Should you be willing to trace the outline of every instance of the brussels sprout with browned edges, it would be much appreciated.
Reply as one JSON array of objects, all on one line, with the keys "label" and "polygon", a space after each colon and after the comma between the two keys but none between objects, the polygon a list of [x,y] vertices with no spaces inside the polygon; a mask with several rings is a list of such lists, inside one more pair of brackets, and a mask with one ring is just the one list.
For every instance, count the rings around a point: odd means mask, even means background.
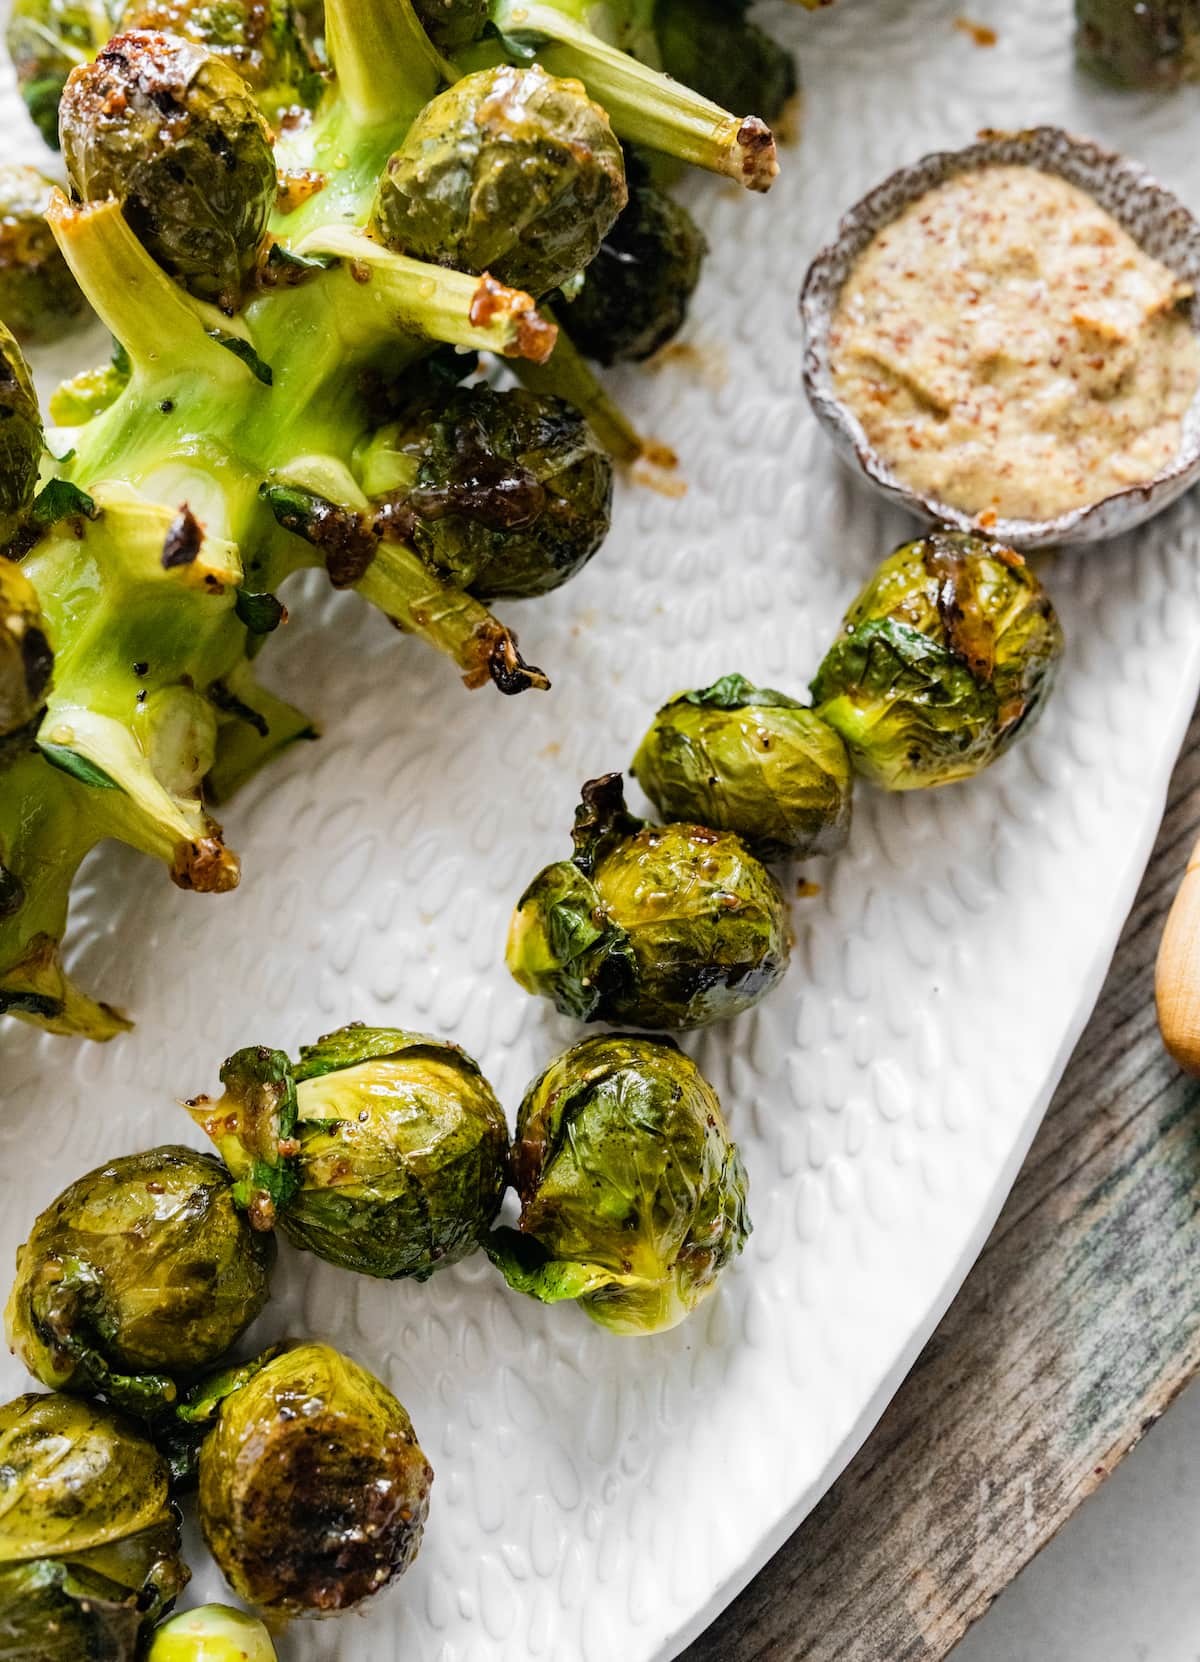
[{"label": "brussels sprout with browned edges", "polygon": [[232,1179],[217,1159],[181,1146],[169,1145],[109,1162],[71,1184],[37,1219],[17,1258],[17,1273],[5,1313],[9,1344],[37,1379],[56,1389],[99,1393],[126,1409],[154,1420],[177,1399],[179,1382],[195,1377],[221,1359],[267,1303],[274,1241],[255,1232],[234,1202]]},{"label": "brussels sprout with browned edges", "polygon": [[486,273],[539,297],[569,281],[590,263],[627,201],[623,156],[604,111],[589,99],[581,82],[553,78],[535,64],[525,69],[504,65],[470,74],[433,99],[422,111],[380,178],[374,209],[374,229],[380,240],[401,253],[474,273]]},{"label": "brussels sprout with browned edges", "polygon": [[277,1654],[266,1627],[256,1618],[227,1606],[209,1604],[174,1616],[156,1629],[146,1662],[277,1662]]},{"label": "brussels sprout with browned edges", "polygon": [[277,190],[277,172],[269,130],[242,76],[227,61],[179,37],[152,31],[132,31],[114,37],[91,64],[73,72],[63,93],[59,132],[73,190],[83,202],[116,197],[132,230],[155,260],[197,296],[234,310],[255,266]]},{"label": "brussels sprout with browned edges", "polygon": [[453,52],[477,40],[485,30],[489,18],[490,0],[414,0],[414,9],[435,44],[443,52]]},{"label": "brussels sprout with browned edges", "polygon": [[43,446],[42,422],[31,374],[20,348],[9,329],[0,321],[0,551],[9,545],[18,525],[34,500]]},{"label": "brussels sprout with browned edges", "polygon": [[488,1253],[512,1287],[549,1303],[575,1299],[593,1320],[621,1334],[648,1334],[674,1327],[714,1290],[722,1269],[741,1252],[750,1231],[746,1176],[714,1091],[691,1060],[666,1038],[607,1035],[586,1038],[552,1062],[530,1086],[519,1112],[513,1163],[514,1183],[522,1204],[519,1230],[498,1229],[489,1240]]},{"label": "brussels sprout with browned edges", "polygon": [[1123,87],[1154,90],[1200,80],[1200,0],[1076,0],[1077,50],[1080,66],[1103,79]]},{"label": "brussels sprout with browned edges", "polygon": [[833,855],[846,844],[851,816],[852,771],[846,748],[837,733],[813,711],[781,692],[757,687],[735,673],[703,689],[679,694],[663,706],[643,739],[630,770],[664,819],[691,821],[737,834],[762,859]]},{"label": "brussels sprout with browned edges", "polygon": [[190,1577],[180,1555],[179,1518],[168,1498],[168,1469],[156,1450],[129,1423],[103,1407],[71,1396],[27,1394],[0,1408],[0,1662],[132,1662],[141,1657],[155,1621],[167,1612]]},{"label": "brussels sprout with browned edges", "polygon": [[59,105],[65,83],[72,70],[91,60],[113,31],[113,8],[103,0],[13,0],[6,30],[6,45],[16,71],[18,85],[31,117],[48,146],[59,148]]},{"label": "brussels sprout with browned edges", "polygon": [[648,1028],[693,1029],[734,1016],[760,1001],[786,972],[792,935],[785,900],[773,877],[736,836],[698,824],[647,825],[627,812],[619,773],[585,783],[575,819],[573,858],[544,868],[521,897],[510,926],[506,959],[511,974],[528,992],[551,999],[561,1013],[577,1019]]},{"label": "brussels sprout with browned edges", "polygon": [[645,166],[634,154],[625,154],[630,201],[601,245],[579,288],[562,315],[575,346],[602,364],[644,360],[670,341],[685,323],[690,301],[699,280],[707,243],[691,214],[654,182]]},{"label": "brussels sprout with browned edges", "polygon": [[899,548],[879,568],[847,613],[842,633],[822,662],[811,688],[818,712],[844,739],[856,770],[887,790],[906,790],[938,785],[974,775],[1002,755],[1035,718],[1050,693],[1063,647],[1062,631],[1051,602],[1037,577],[1013,550],[975,535],[937,531]]},{"label": "brussels sprout with browned edges", "polygon": [[433,1475],[404,1407],[371,1373],[326,1344],[306,1343],[274,1356],[259,1370],[244,1370],[229,1395],[208,1398],[200,1412],[213,1425],[200,1450],[198,1499],[201,1530],[213,1556],[237,1596],[275,1616],[325,1615],[354,1608],[408,1569],[419,1551]]},{"label": "brussels sprout with browned edges", "polygon": [[297,21],[296,10],[285,0],[130,0],[119,13],[117,31],[151,30],[181,37],[227,61],[249,84],[262,111],[271,120],[315,104],[323,84]]},{"label": "brussels sprout with browned edges", "polygon": [[475,1062],[455,1044],[407,1031],[356,1025],[339,1030],[302,1049],[294,1068],[281,1052],[255,1047],[236,1053],[221,1069],[225,1095],[215,1103],[201,1098],[190,1105],[194,1118],[212,1137],[237,1181],[234,1193],[260,1229],[277,1223],[295,1245],[341,1267],[382,1278],[424,1278],[474,1252],[499,1209],[506,1182],[508,1135],[502,1109]]},{"label": "brussels sprout with browned edges", "polygon": [[656,0],[654,18],[663,70],[726,109],[753,109],[768,123],[776,123],[798,91],[797,66],[792,54],[748,18],[746,0]]},{"label": "brussels sprout with browned edges", "polygon": [[614,466],[580,414],[563,400],[519,389],[499,391],[482,384],[452,390],[376,435],[364,459],[363,484],[434,572],[482,600],[525,598],[547,593],[569,580],[590,560],[609,532]]},{"label": "brussels sprout with browned edges", "polygon": [[85,319],[88,309],[86,301],[54,239],[44,216],[55,188],[35,167],[16,165],[0,165],[0,316],[19,340],[37,343],[53,342]]}]

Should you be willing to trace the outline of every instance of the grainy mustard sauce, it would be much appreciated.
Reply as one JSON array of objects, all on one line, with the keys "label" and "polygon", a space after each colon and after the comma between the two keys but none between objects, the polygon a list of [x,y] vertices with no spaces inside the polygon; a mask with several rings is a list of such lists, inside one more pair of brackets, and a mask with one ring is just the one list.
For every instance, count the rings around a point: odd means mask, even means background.
[{"label": "grainy mustard sauce", "polygon": [[841,293],[831,329],[831,364],[836,392],[859,419],[873,447],[906,485],[982,518],[1048,519],[1155,477],[1178,453],[1184,417],[1200,383],[1200,343],[1180,305],[1192,291],[1138,245],[1092,198],[1056,175],[1012,164],[963,172],[928,192],[876,235],[854,265]]}]

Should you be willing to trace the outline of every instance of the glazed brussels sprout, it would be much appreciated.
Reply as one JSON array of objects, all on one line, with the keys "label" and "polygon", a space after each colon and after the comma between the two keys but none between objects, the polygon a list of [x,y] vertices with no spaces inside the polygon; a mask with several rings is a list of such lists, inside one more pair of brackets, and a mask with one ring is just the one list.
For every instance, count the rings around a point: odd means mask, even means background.
[{"label": "glazed brussels sprout", "polygon": [[132,230],[153,257],[198,296],[234,310],[255,263],[277,191],[277,174],[269,130],[242,77],[228,62],[179,37],[149,31],[134,31],[113,37],[94,63],[73,72],[63,93],[59,131],[73,189],[82,201],[116,197]]},{"label": "glazed brussels sprout", "polygon": [[1108,81],[1125,87],[1154,89],[1200,80],[1200,3],[1196,0],[1076,0],[1077,50],[1081,66]]},{"label": "glazed brussels sprout", "polygon": [[619,773],[585,783],[575,819],[573,859],[545,867],[520,898],[509,932],[506,961],[515,979],[529,992],[551,999],[561,1013],[583,1020],[650,1028],[693,1029],[731,1017],[756,1004],[784,975],[790,954],[791,934],[785,899],[773,877],[734,835],[691,823],[652,828],[627,812]]},{"label": "glazed brussels sprout", "polygon": [[[53,655],[46,636],[44,621],[36,592],[17,564],[0,555],[0,740],[21,731],[33,721],[43,706],[53,667]],[[4,904],[0,899],[0,915]]]},{"label": "glazed brussels sprout", "polygon": [[848,753],[840,737],[814,712],[783,693],[757,687],[735,673],[704,689],[680,694],[661,708],[637,751],[631,771],[664,819],[691,821],[736,834],[762,859],[833,855],[845,845],[850,827],[852,775]]},{"label": "glazed brussels sprout", "polygon": [[430,36],[441,51],[452,52],[477,40],[487,25],[491,0],[414,0],[414,9]]},{"label": "glazed brussels sprout", "polygon": [[667,1038],[606,1035],[587,1038],[553,1061],[529,1088],[519,1111],[513,1180],[522,1204],[519,1230],[499,1229],[491,1237],[488,1253],[514,1288],[550,1303],[576,1298],[590,1318],[620,1334],[646,1334],[674,1327],[714,1290],[721,1271],[743,1248],[751,1229],[747,1206],[747,1179],[736,1147],[730,1139],[716,1094],[693,1063]]},{"label": "glazed brussels sprout", "polygon": [[656,0],[655,25],[664,71],[726,109],[755,109],[767,123],[776,123],[799,88],[796,67],[792,54],[747,18],[746,0]]},{"label": "glazed brussels sprout", "polygon": [[255,1618],[228,1607],[209,1604],[173,1617],[156,1630],[146,1662],[277,1662],[276,1652],[267,1629]]},{"label": "glazed brussels sprout", "polygon": [[284,0],[131,0],[118,15],[117,31],[150,30],[181,37],[227,61],[249,84],[261,109],[272,120],[287,110],[314,103],[322,83],[297,23],[295,10]]},{"label": "glazed brussels sprout", "polygon": [[112,32],[113,16],[105,0],[13,0],[6,32],[6,46],[15,67],[18,85],[30,114],[47,144],[58,149],[59,104],[66,80],[73,69],[90,61]]},{"label": "glazed brussels sprout", "polygon": [[384,499],[391,525],[401,530],[431,569],[481,600],[526,598],[550,592],[574,576],[599,548],[609,531],[614,466],[580,414],[563,400],[522,390],[497,391],[484,384],[452,390],[412,420],[393,425],[376,436],[366,459],[364,486],[375,499]]},{"label": "glazed brussels sprout", "polygon": [[842,634],[827,654],[811,686],[818,712],[844,739],[857,771],[888,790],[905,790],[933,786],[974,775],[999,757],[1035,717],[1051,690],[1064,643],[1058,618],[1039,580],[1013,550],[969,534],[936,532],[899,548],[881,566],[847,613]]},{"label": "glazed brussels sprout", "polygon": [[20,521],[34,500],[43,445],[43,431],[36,393],[28,366],[14,336],[0,321],[0,550],[9,545]]},{"label": "glazed brussels sprout", "polygon": [[473,273],[486,273],[539,297],[567,282],[589,264],[627,201],[622,152],[603,110],[591,101],[580,82],[551,78],[537,64],[524,69],[505,65],[466,76],[426,105],[380,178],[374,209],[374,228],[381,241],[399,252]]},{"label": "glazed brussels sprout", "polygon": [[563,316],[575,346],[604,365],[647,358],[673,338],[685,322],[691,297],[698,283],[707,242],[689,212],[653,182],[646,167],[634,155],[626,154],[629,201],[585,273],[582,284]]},{"label": "glazed brussels sprout", "polygon": [[179,1519],[168,1499],[168,1469],[154,1448],[125,1421],[97,1405],[67,1396],[27,1394],[0,1408],[0,1662],[136,1662],[156,1620],[168,1611],[189,1577],[180,1555]]},{"label": "glazed brussels sprout", "polygon": [[237,1596],[276,1616],[322,1615],[351,1609],[407,1570],[419,1552],[433,1472],[419,1446],[408,1414],[391,1392],[369,1372],[327,1345],[305,1343],[276,1356],[210,1409],[217,1421],[202,1445],[199,1462],[199,1513],[204,1539]]},{"label": "glazed brussels sprout", "polygon": [[274,1241],[255,1232],[234,1203],[232,1180],[214,1157],[171,1145],[108,1162],[72,1184],[39,1216],[18,1255],[17,1274],[5,1313],[9,1343],[36,1378],[57,1389],[100,1392],[125,1408],[153,1418],[176,1399],[178,1381],[195,1375],[221,1359],[268,1301]]},{"label": "glazed brussels sprout", "polygon": [[53,342],[85,317],[88,306],[46,222],[45,214],[55,187],[32,166],[0,165],[0,315],[19,340],[40,343]]},{"label": "glazed brussels sprout", "polygon": [[236,1194],[260,1228],[277,1221],[293,1244],[337,1265],[381,1278],[422,1278],[475,1252],[500,1207],[506,1180],[508,1133],[502,1110],[476,1064],[457,1045],[405,1031],[354,1025],[303,1048],[294,1070],[282,1054],[261,1048],[239,1051],[222,1068],[223,1099],[192,1103],[192,1114],[214,1140],[237,1180]]}]

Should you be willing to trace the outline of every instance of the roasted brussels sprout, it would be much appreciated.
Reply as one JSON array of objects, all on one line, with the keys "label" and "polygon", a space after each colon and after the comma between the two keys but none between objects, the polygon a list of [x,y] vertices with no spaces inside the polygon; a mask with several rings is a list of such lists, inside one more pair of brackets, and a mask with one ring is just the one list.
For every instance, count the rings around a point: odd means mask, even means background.
[{"label": "roasted brussels sprout", "polygon": [[190,1378],[221,1359],[267,1302],[274,1241],[255,1232],[234,1203],[232,1181],[217,1159],[180,1146],[167,1146],[108,1162],[75,1182],[39,1216],[18,1255],[17,1274],[5,1314],[9,1343],[36,1378],[57,1389],[95,1391],[151,1419],[176,1400],[178,1380]]},{"label": "roasted brussels sprout", "polygon": [[173,1617],[156,1630],[146,1662],[277,1662],[276,1652],[267,1629],[255,1618],[231,1608],[213,1604],[199,1607]]},{"label": "roasted brussels sprout", "polygon": [[157,31],[184,38],[230,63],[253,89],[259,107],[272,120],[285,111],[314,103],[322,83],[296,20],[296,13],[287,0],[130,0],[119,13],[117,29],[121,34],[132,30]]},{"label": "roasted brussels sprout", "polygon": [[30,114],[47,144],[58,149],[59,104],[66,79],[74,68],[90,61],[112,32],[113,19],[111,7],[102,0],[13,0],[6,32],[7,49],[15,67],[19,87]]},{"label": "roasted brussels sprout", "polygon": [[[37,595],[18,565],[0,555],[0,740],[24,729],[33,721],[43,706],[53,667],[53,660]],[[0,898],[0,914],[4,903]]]},{"label": "roasted brussels sprout", "polygon": [[302,1049],[294,1070],[282,1054],[261,1048],[239,1051],[222,1068],[223,1098],[214,1103],[201,1099],[191,1105],[194,1117],[213,1138],[238,1182],[236,1193],[260,1228],[277,1221],[293,1244],[341,1267],[384,1278],[421,1278],[474,1252],[499,1209],[506,1182],[508,1135],[502,1110],[478,1067],[459,1047],[424,1035],[359,1025],[341,1029]]},{"label": "roasted brussels sprout", "polygon": [[43,444],[43,431],[36,393],[28,366],[14,337],[5,325],[0,321],[0,550],[9,544],[22,517],[31,505],[36,491]]},{"label": "roasted brussels sprout", "polygon": [[16,165],[0,165],[0,315],[18,339],[38,343],[53,342],[85,317],[88,305],[53,237],[44,215],[55,187],[33,167]]},{"label": "roasted brussels sprout", "polygon": [[1152,89],[1170,87],[1200,79],[1200,0],[1076,0],[1077,50],[1081,67],[1109,81],[1125,87]]},{"label": "roasted brussels sprout", "polygon": [[630,153],[625,154],[630,200],[584,274],[581,287],[562,316],[575,345],[602,364],[644,360],[673,338],[685,322],[691,298],[698,282],[707,245],[702,232],[686,209],[652,181],[646,166]]},{"label": "roasted brussels sprout", "polygon": [[373,226],[380,239],[399,252],[473,273],[487,273],[538,297],[562,285],[588,265],[628,199],[621,150],[603,110],[591,101],[580,82],[551,78],[537,64],[524,69],[505,65],[467,76],[427,104],[379,179]]},{"label": "roasted brussels sprout", "polygon": [[852,775],[848,754],[840,737],[814,712],[783,693],[757,687],[735,673],[704,689],[680,694],[661,708],[637,751],[631,771],[664,819],[690,821],[736,834],[762,859],[831,855],[844,847],[850,826]]},{"label": "roasted brussels sprout", "polygon": [[1054,609],[1039,580],[1013,550],[970,534],[936,532],[899,549],[881,565],[846,615],[843,632],[824,659],[811,686],[818,713],[845,741],[857,771],[886,789],[903,790],[937,785],[974,775],[999,757],[1036,716],[1052,687],[1064,640]]},{"label": "roasted brussels sprout", "polygon": [[436,45],[444,52],[452,52],[477,40],[487,25],[491,0],[413,0],[415,11]]},{"label": "roasted brussels sprout", "polygon": [[512,1287],[549,1303],[575,1298],[592,1319],[620,1334],[645,1334],[673,1328],[713,1290],[721,1271],[743,1248],[751,1229],[747,1206],[747,1179],[736,1147],[729,1136],[717,1096],[694,1064],[667,1038],[606,1035],[586,1038],[552,1062],[530,1087],[519,1110],[513,1180],[522,1204],[519,1230],[495,1230],[487,1250]]},{"label": "roasted brussels sprout", "polygon": [[73,72],[63,93],[59,131],[73,189],[82,201],[116,197],[132,230],[153,257],[198,296],[234,310],[257,258],[277,189],[277,173],[269,130],[242,76],[226,61],[179,37],[150,31],[132,31],[112,38],[94,63]]},{"label": "roasted brussels sprout", "polygon": [[768,123],[777,122],[799,87],[794,56],[747,18],[747,0],[655,0],[655,26],[664,71],[726,109],[753,109]]},{"label": "roasted brussels sprout", "polygon": [[614,466],[578,412],[562,400],[522,390],[497,391],[485,384],[454,389],[411,419],[378,433],[366,458],[365,485],[370,495],[384,502],[391,526],[399,528],[431,569],[481,600],[526,598],[552,591],[573,577],[598,549],[609,531]]},{"label": "roasted brussels sprout", "polygon": [[0,1408],[0,1662],[136,1662],[156,1620],[168,1611],[189,1578],[181,1557],[178,1516],[168,1499],[168,1469],[153,1447],[125,1421],[97,1405],[67,1396],[27,1394]]},{"label": "roasted brussels sprout", "polygon": [[734,835],[691,823],[652,828],[627,812],[619,773],[585,783],[575,819],[573,858],[544,868],[521,897],[510,927],[506,958],[511,974],[527,991],[551,999],[561,1013],[582,1020],[651,1028],[693,1029],[736,1015],[759,1001],[786,972],[792,935],[784,897],[773,877]]},{"label": "roasted brussels sprout", "polygon": [[320,1615],[347,1610],[376,1593],[411,1565],[420,1548],[433,1472],[419,1446],[408,1414],[389,1390],[366,1370],[325,1344],[303,1344],[274,1357],[213,1408],[217,1421],[202,1445],[199,1464],[199,1513],[205,1541],[237,1596],[278,1616]]}]

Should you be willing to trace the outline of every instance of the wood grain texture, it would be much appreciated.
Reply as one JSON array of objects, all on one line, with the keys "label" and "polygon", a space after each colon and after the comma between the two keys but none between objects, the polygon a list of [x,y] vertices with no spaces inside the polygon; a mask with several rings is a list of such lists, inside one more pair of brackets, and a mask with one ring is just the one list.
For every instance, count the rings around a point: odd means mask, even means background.
[{"label": "wood grain texture", "polygon": [[1162,1048],[1155,1020],[1154,969],[1160,935],[1200,821],[1200,715],[1195,717],[1176,771],[1161,833],[1098,1004],[1003,1213],[966,1284],[867,1444],[813,1514],[718,1622],[684,1654],[686,1662],[932,1662],[943,1657],[1160,1416],[1200,1367],[1200,1082],[1183,1076]]}]

